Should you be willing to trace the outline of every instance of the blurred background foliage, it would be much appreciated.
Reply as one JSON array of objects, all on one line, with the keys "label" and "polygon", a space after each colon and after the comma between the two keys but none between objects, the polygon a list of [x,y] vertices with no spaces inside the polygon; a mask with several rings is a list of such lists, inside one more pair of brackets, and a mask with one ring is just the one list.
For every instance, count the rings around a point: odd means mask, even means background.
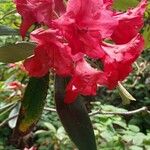
[{"label": "blurred background foliage", "polygon": [[[143,112],[129,116],[113,115],[109,115],[99,114],[91,116],[92,121],[96,137],[97,144],[99,150],[150,150],[150,114]],[[128,91],[133,95],[136,101],[131,101],[131,103],[124,106],[117,90],[110,91],[102,87],[98,92],[96,98],[86,104],[89,112],[94,112],[98,110],[102,110],[108,112],[120,112],[128,110],[134,110],[140,108],[144,106],[150,108],[150,3],[145,14],[145,23],[143,28],[140,32],[144,35],[145,41],[145,50],[135,64],[133,65],[134,67],[132,74],[122,83]],[[28,81],[28,77],[23,67],[21,62],[13,64],[8,64],[0,63],[0,150],[18,150],[10,144],[10,138],[16,119],[13,115],[16,115],[18,110],[19,105],[18,105],[22,97],[25,88]],[[39,150],[76,150],[76,148],[73,144],[69,139],[62,126],[57,115],[53,110],[55,106],[53,99],[54,94],[53,89],[53,77],[50,81],[50,88],[48,92],[46,107],[39,122],[33,131],[30,136],[31,139],[29,143],[24,143],[28,147],[33,146],[38,147]],[[0,0],[0,46],[5,45],[9,43],[14,43],[21,40],[20,36],[18,34],[18,30],[20,22],[20,17],[15,11],[15,7],[11,0]],[[127,10],[128,8],[136,6],[140,0],[114,0],[114,8],[123,11]],[[12,82],[16,81],[15,87],[12,87]],[[9,34],[2,34],[6,29]]]}]

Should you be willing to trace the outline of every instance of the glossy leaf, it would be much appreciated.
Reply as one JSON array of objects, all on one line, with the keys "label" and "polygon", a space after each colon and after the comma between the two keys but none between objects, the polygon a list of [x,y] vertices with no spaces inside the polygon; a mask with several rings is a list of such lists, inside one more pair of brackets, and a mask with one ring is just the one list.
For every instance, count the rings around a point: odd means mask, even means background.
[{"label": "glossy leaf", "polygon": [[41,78],[37,78],[31,77],[29,81],[28,85],[25,91],[24,97],[23,97],[21,106],[17,123],[16,127],[14,131],[14,135],[15,137],[19,135],[19,136],[23,136],[29,133],[33,128],[36,124],[37,122],[40,118],[41,117],[45,102],[45,101],[47,94],[48,87],[49,81],[49,76],[47,73],[47,75]]},{"label": "glossy leaf", "polygon": [[95,138],[92,126],[88,113],[84,104],[82,100],[82,97],[78,97],[74,103],[68,104],[64,103],[64,98],[66,83],[66,79],[62,78],[57,76],[55,80],[55,98],[57,111],[59,115],[61,121],[64,127],[70,138],[76,145],[79,149],[80,150],[96,150],[96,147]]},{"label": "glossy leaf", "polygon": [[5,46],[0,47],[0,62],[8,63],[12,63],[20,61],[25,59],[33,54],[33,51],[35,47],[35,44],[34,44],[30,42],[19,42],[21,43],[7,45]]}]

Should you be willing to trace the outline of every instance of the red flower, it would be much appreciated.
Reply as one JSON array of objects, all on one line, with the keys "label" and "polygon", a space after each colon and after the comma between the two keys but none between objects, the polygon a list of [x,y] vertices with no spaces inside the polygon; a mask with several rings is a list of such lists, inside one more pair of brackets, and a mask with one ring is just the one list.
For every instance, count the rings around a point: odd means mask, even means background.
[{"label": "red flower", "polygon": [[49,29],[48,30],[38,29],[31,33],[31,38],[33,41],[38,43],[38,44],[35,50],[35,55],[32,57],[26,60],[24,64],[25,67],[31,76],[38,76],[38,77],[42,76],[47,73],[49,69],[51,69],[57,73],[58,75],[67,76],[71,74],[73,69],[73,58],[71,54],[71,50],[66,44],[62,42],[60,42],[64,40],[60,37],[62,36],[57,36],[57,30],[53,30]]},{"label": "red flower", "polygon": [[141,28],[142,28],[143,24],[143,16],[146,8],[147,2],[147,0],[142,0],[140,4],[135,8],[134,9],[130,9],[125,13],[116,13],[114,17],[119,21],[119,25],[117,27],[112,36],[113,41],[115,41],[115,43],[119,44],[123,44],[128,42],[133,38],[134,38]]},{"label": "red flower", "polygon": [[98,58],[102,57],[103,55],[100,45],[101,42],[103,38],[105,38],[110,37],[114,30],[118,22],[117,22],[115,18],[114,19],[112,18],[113,12],[112,12],[106,8],[107,4],[108,3],[103,3],[103,1],[97,0],[69,0],[67,4],[67,6],[66,13],[56,20],[52,21],[54,22],[54,27],[57,27],[56,26],[61,29],[63,34],[68,41],[72,49],[72,53],[75,54],[79,52],[85,53],[91,57]]},{"label": "red flower", "polygon": [[117,85],[118,81],[124,80],[132,70],[132,64],[138,57],[141,53],[144,47],[144,41],[142,37],[139,34],[135,37],[129,42],[125,44],[119,45],[108,44],[104,43],[103,48],[106,54],[104,58],[102,59],[104,66],[104,72],[106,73],[108,81],[108,87],[111,89],[115,87]]},{"label": "red flower", "polygon": [[103,0],[104,3],[108,3],[112,4],[113,2],[113,0]]},{"label": "red flower", "polygon": [[21,34],[23,38],[24,38],[27,31],[31,26],[32,24],[37,23],[43,24],[50,26],[51,22],[53,7],[54,9],[54,4],[53,0],[14,0],[14,1],[16,4],[17,10],[19,14],[23,17],[23,20],[20,29]]},{"label": "red flower", "polygon": [[55,2],[55,9],[56,13],[60,15],[64,13],[65,13],[65,5],[63,1],[64,0],[54,0]]},{"label": "red flower", "polygon": [[77,62],[74,74],[73,75],[71,80],[67,86],[66,91],[65,101],[66,103],[70,103],[74,101],[79,94],[85,95],[96,95],[97,86],[98,84],[103,85],[107,84],[107,80],[103,72],[97,70],[93,68],[84,60],[81,60]]},{"label": "red flower", "polygon": [[113,0],[103,0],[103,2],[107,7],[108,8],[112,6],[113,2]]},{"label": "red flower", "polygon": [[[111,7],[114,0],[68,0],[66,9],[66,13],[64,7],[63,0],[15,0],[18,11],[23,17],[23,21],[21,27],[21,33],[23,37],[30,26],[35,22],[44,24],[51,28],[46,30],[42,29],[38,29],[31,33],[31,40],[37,43],[34,54],[31,58],[29,58],[24,62],[24,66],[31,76],[40,77],[45,75],[50,69],[61,76],[70,76],[71,79],[66,89],[65,103],[72,103],[79,94],[86,95],[95,95],[97,87],[102,85],[107,86],[111,89],[115,87],[118,83],[118,81],[124,80],[132,70],[132,64],[137,58],[143,50],[144,44],[143,38],[138,33],[143,25],[143,16],[146,6],[147,0],[142,0],[140,4],[134,9],[129,9],[126,13],[116,12],[112,11]],[[102,70],[99,70],[89,65],[84,58],[100,60],[103,64]],[[55,12],[61,17],[51,21],[52,17],[52,12],[55,8]],[[109,39],[113,44],[106,43]]]},{"label": "red flower", "polygon": [[110,90],[118,85],[118,81],[121,81],[125,79],[129,74],[132,70],[132,63],[135,61],[142,51],[144,47],[144,41],[142,37],[139,34],[135,37],[129,42],[125,44],[119,45],[105,43],[104,42],[102,47],[104,51],[105,55],[101,60],[102,60],[103,64],[103,71],[97,71],[99,70],[93,68],[84,60],[80,60],[76,65],[75,71],[70,82],[69,83],[66,89],[66,94],[65,101],[66,103],[70,103],[74,101],[76,97],[80,94],[87,96],[88,95],[96,95],[97,86],[100,85],[107,86]]}]

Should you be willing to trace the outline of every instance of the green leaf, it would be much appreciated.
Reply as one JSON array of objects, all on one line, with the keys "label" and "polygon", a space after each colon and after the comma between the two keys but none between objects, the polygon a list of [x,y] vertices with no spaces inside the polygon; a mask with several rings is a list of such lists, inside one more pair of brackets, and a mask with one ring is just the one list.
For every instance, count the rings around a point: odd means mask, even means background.
[{"label": "green leaf", "polygon": [[140,146],[143,142],[145,138],[145,135],[143,133],[139,132],[140,133],[137,133],[133,139],[133,144],[138,145]]},{"label": "green leaf", "polygon": [[130,146],[129,150],[143,150],[143,147],[138,147],[140,146],[132,145],[134,146]]},{"label": "green leaf", "polygon": [[130,104],[130,101],[136,101],[136,99],[126,90],[120,82],[118,82],[118,87],[117,88],[119,92],[119,94],[121,97],[122,98],[122,102],[124,105],[129,104]]},{"label": "green leaf", "polygon": [[133,136],[134,135],[126,134],[122,136],[122,138],[125,142],[129,143],[133,140]]},{"label": "green leaf", "polygon": [[11,111],[15,106],[17,104],[15,103],[6,109],[0,112],[0,118],[4,115]]},{"label": "green leaf", "polygon": [[63,127],[62,126],[58,128],[56,136],[61,142],[62,140],[67,138],[68,137]]},{"label": "green leaf", "polygon": [[35,132],[34,133],[35,136],[38,135],[40,136],[44,134],[45,135],[46,134],[47,136],[47,132],[50,133],[46,130],[38,130]]},{"label": "green leaf", "polygon": [[56,133],[56,128],[53,126],[54,125],[49,122],[44,122],[43,125],[45,127],[49,130],[51,131],[49,132]]},{"label": "green leaf", "polygon": [[144,27],[143,30],[144,41],[145,43],[145,48],[149,48],[150,46],[150,26],[148,25]]},{"label": "green leaf", "polygon": [[4,17],[10,16],[8,15],[15,14],[17,12],[16,9],[14,9],[10,11],[3,15],[0,19],[1,20],[6,18]]},{"label": "green leaf", "polygon": [[127,10],[129,8],[133,8],[134,7],[139,3],[138,0],[115,0],[113,6],[115,9],[125,11],[123,10]]},{"label": "green leaf", "polygon": [[[12,118],[13,116],[18,115],[20,108],[20,107],[21,106],[19,102],[11,111],[9,115],[9,118]],[[17,118],[19,117],[16,117],[14,118],[10,120],[9,120],[8,124],[11,129],[15,128],[17,122]]]},{"label": "green leaf", "polygon": [[42,114],[43,109],[45,104],[45,100],[47,95],[48,86],[49,82],[49,74],[47,74],[47,75],[41,78],[39,78],[31,77],[29,81],[28,85],[25,91],[24,97],[23,97],[21,106],[17,123],[14,133],[14,137],[22,136],[28,134],[33,128],[36,124],[37,122],[40,118]]},{"label": "green leaf", "polygon": [[13,29],[7,26],[1,25],[0,28],[0,36],[9,35],[20,35],[19,30],[15,29]]},{"label": "green leaf", "polygon": [[100,133],[101,137],[107,141],[107,142],[111,142],[109,141],[113,140],[114,134],[110,131],[109,130],[109,129],[106,130]]},{"label": "green leaf", "polygon": [[139,127],[134,125],[129,125],[128,128],[132,131],[136,133],[140,131]]},{"label": "green leaf", "polygon": [[0,108],[0,112],[5,110],[14,105],[15,104],[17,103],[13,101],[13,102],[7,104],[1,107]]},{"label": "green leaf", "polygon": [[88,115],[88,113],[84,104],[83,105],[82,97],[78,97],[74,103],[68,104],[64,103],[65,88],[67,83],[66,79],[56,76],[55,83],[55,96],[56,108],[59,115],[61,121],[64,127],[70,138],[76,145],[79,149],[80,150],[96,150],[96,146],[94,133],[90,119]]},{"label": "green leaf", "polygon": [[7,63],[12,63],[20,61],[25,59],[33,54],[33,51],[35,47],[35,44],[30,42],[19,42],[21,43],[7,45],[5,46],[0,47],[0,62]]},{"label": "green leaf", "polygon": [[121,129],[120,128],[126,129],[127,126],[124,120],[120,120],[119,122],[119,120],[115,120],[114,122],[113,120],[113,125],[117,125],[117,129]]}]

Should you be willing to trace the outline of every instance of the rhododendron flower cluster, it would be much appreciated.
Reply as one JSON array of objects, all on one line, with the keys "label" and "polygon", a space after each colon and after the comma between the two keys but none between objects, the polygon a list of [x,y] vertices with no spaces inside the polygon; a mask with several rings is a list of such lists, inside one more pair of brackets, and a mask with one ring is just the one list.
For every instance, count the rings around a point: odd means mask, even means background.
[{"label": "rhododendron flower cluster", "polygon": [[[147,4],[147,0],[142,0],[137,7],[128,9],[127,12],[118,12],[112,8],[113,0],[69,0],[65,3],[61,0],[14,0],[18,11],[23,18],[20,30],[22,37],[24,38],[26,33],[31,26],[37,24],[41,26],[30,34],[30,39],[37,44],[33,56],[25,60],[24,65],[30,76],[37,77],[41,77],[51,71],[60,76],[71,78],[66,88],[65,102],[70,103],[74,101],[79,94],[87,96],[88,95],[96,95],[97,88],[101,86],[107,86],[110,90],[117,86],[118,82],[124,80],[132,70],[132,63],[138,58],[144,47],[144,41],[139,32],[143,25],[143,16]],[[92,64],[96,61],[95,65]]]}]

